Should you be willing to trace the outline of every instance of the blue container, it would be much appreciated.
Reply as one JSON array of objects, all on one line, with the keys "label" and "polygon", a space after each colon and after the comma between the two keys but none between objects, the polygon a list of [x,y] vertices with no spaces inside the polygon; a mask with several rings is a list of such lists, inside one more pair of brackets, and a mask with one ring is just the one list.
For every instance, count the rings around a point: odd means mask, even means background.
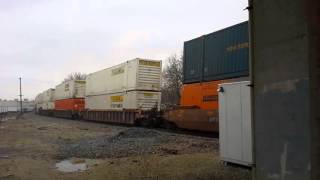
[{"label": "blue container", "polygon": [[184,43],[184,83],[192,83],[206,81],[221,80],[245,76],[249,76],[249,37],[248,22],[244,22],[239,24],[238,24],[216,32],[188,41]]}]

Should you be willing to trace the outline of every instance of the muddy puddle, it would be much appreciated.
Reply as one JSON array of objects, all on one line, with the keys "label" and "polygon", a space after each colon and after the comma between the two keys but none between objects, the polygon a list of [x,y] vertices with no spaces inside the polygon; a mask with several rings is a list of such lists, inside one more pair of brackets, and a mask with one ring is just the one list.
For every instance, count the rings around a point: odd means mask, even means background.
[{"label": "muddy puddle", "polygon": [[84,162],[86,161],[76,162],[75,162],[71,160],[63,160],[63,161],[56,163],[55,167],[56,167],[58,171],[63,172],[71,172],[84,171],[88,169],[88,165]]}]

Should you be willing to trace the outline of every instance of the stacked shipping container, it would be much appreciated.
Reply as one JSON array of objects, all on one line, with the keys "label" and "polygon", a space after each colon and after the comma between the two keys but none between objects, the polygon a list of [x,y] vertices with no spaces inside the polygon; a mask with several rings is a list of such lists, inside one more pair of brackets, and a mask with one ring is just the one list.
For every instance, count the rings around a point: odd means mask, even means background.
[{"label": "stacked shipping container", "polygon": [[39,112],[41,110],[53,110],[55,108],[54,103],[54,95],[55,89],[50,88],[50,89],[47,90],[39,94],[35,99],[36,111]]},{"label": "stacked shipping container", "polygon": [[181,99],[180,101],[181,107],[164,113],[164,116],[167,120],[182,128],[205,131],[219,132],[219,128],[218,124],[219,120],[218,115],[218,85],[222,83],[240,81],[248,79],[249,69],[249,49],[248,22],[245,22],[186,42],[184,43],[183,75],[183,85],[181,91]]},{"label": "stacked shipping container", "polygon": [[[87,120],[112,122],[130,124],[140,123],[144,124],[146,119],[150,117],[154,118],[154,109],[160,109],[161,92],[160,91],[162,66],[161,61],[150,60],[137,58],[126,62],[88,75],[85,81],[70,81],[62,83],[56,87],[55,91],[52,89],[40,94],[36,99],[39,109],[55,109],[54,113],[60,113],[67,110],[70,111],[72,117],[76,111]],[[190,129],[208,131],[218,132],[218,85],[222,83],[248,80],[249,70],[249,52],[248,21],[186,42],[184,45],[183,74],[183,82],[181,102],[182,107],[173,109],[165,112],[163,116],[168,124],[172,122],[179,127]],[[55,92],[55,104],[52,104],[52,93]],[[53,114],[56,116],[65,116],[65,114]],[[47,101],[47,105],[42,103]]]},{"label": "stacked shipping container", "polygon": [[218,84],[219,84],[224,81],[209,81],[211,82],[196,83],[188,84],[184,84],[181,89],[182,93],[181,100],[181,104],[184,106],[196,106],[202,109],[210,110],[211,109],[217,109],[218,107],[218,95],[217,90]]},{"label": "stacked shipping container", "polygon": [[159,108],[161,95],[160,91],[161,69],[161,61],[142,59],[138,58],[91,74],[89,74],[86,80],[86,109],[95,110],[111,110],[134,109],[149,110],[156,107]]},{"label": "stacked shipping container", "polygon": [[84,109],[85,104],[84,100],[85,94],[85,83],[87,83],[83,80],[70,80],[65,82],[64,82],[56,86],[54,99],[55,105],[55,110],[64,110],[80,111]]},{"label": "stacked shipping container", "polygon": [[184,77],[183,82],[184,84],[181,91],[182,95],[181,102],[181,106],[197,106],[203,109],[218,109],[218,92],[217,94],[218,84],[225,82],[232,82],[240,80],[247,80],[249,73],[249,43],[248,22],[244,22],[213,33],[185,42],[184,47],[184,58],[183,62],[184,66]]},{"label": "stacked shipping container", "polygon": [[[87,120],[111,122],[129,124],[140,123],[153,114],[155,109],[159,110],[161,95],[160,89],[161,79],[161,61],[150,60],[138,58],[91,74],[87,76],[86,81],[81,80],[71,80],[57,85],[55,90],[51,89],[51,101],[46,96],[46,92],[39,94],[36,99],[36,103],[39,108],[39,113],[43,114],[52,115],[56,117],[74,118],[81,117]],[[47,108],[41,106],[43,102],[52,103],[51,111]]]},{"label": "stacked shipping container", "polygon": [[117,123],[128,124],[142,123],[141,121],[137,122],[137,119],[142,120],[147,118],[150,111],[155,108],[159,110],[161,95],[160,91],[161,73],[161,61],[150,60],[138,58],[88,75],[86,87],[86,103],[85,105],[87,110],[84,114],[84,119],[95,121],[101,121]]},{"label": "stacked shipping container", "polygon": [[249,47],[248,22],[244,22],[242,23],[198,38],[185,42],[184,47],[184,77],[183,81],[185,84],[206,81],[211,81],[245,76],[249,76]]}]

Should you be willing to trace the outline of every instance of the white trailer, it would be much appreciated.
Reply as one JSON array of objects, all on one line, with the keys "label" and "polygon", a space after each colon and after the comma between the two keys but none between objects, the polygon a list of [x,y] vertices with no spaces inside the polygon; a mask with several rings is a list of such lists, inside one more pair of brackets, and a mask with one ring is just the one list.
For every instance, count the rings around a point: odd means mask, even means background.
[{"label": "white trailer", "polygon": [[53,110],[54,108],[54,95],[55,89],[50,88],[50,89],[47,90],[37,95],[35,99],[35,104],[36,112],[39,112],[40,109],[45,110]]},{"label": "white trailer", "polygon": [[74,98],[84,98],[85,96],[86,81],[84,80],[68,80],[70,81],[63,82],[56,86],[55,89],[54,96],[54,100],[58,100]]}]

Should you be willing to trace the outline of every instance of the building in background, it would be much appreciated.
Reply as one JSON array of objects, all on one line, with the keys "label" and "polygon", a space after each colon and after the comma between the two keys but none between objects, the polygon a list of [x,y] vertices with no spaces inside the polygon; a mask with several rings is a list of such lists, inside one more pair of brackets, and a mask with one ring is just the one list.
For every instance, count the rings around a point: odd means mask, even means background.
[{"label": "building in background", "polygon": [[[0,109],[2,109],[8,112],[16,112],[20,111],[20,101],[17,99],[12,100],[0,99]],[[34,101],[29,101],[28,99],[24,99],[22,103],[22,108],[24,112],[28,112],[33,111],[34,107]]]}]

